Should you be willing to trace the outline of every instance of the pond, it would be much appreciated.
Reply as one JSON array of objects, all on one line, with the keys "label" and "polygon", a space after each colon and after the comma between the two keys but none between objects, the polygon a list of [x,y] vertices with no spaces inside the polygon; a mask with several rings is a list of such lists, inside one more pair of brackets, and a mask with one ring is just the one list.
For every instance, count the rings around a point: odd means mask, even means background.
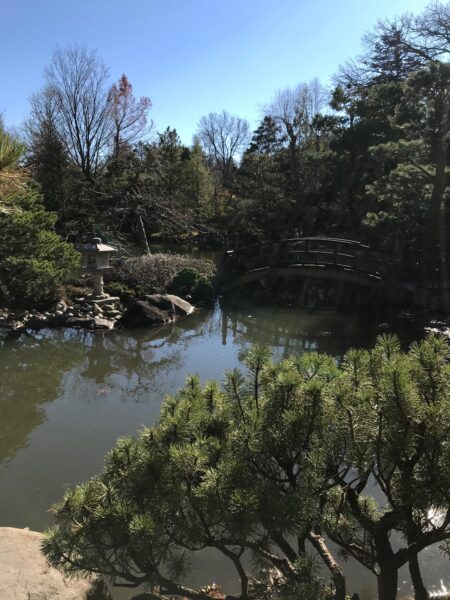
[{"label": "pond", "polygon": [[[163,396],[181,387],[187,374],[198,372],[202,379],[222,378],[224,369],[238,367],[240,354],[254,342],[270,345],[276,358],[314,350],[327,352],[338,358],[351,346],[369,346],[387,326],[380,318],[323,312],[304,312],[273,308],[255,307],[242,309],[217,304],[214,308],[201,310],[175,324],[154,328],[94,333],[71,329],[44,330],[13,336],[4,332],[0,337],[0,526],[25,527],[40,531],[52,523],[49,506],[61,498],[65,488],[81,482],[101,469],[104,455],[120,436],[131,434],[157,420]],[[194,563],[190,584],[205,584],[215,580],[228,589],[235,587],[235,573],[215,552],[206,552]],[[427,554],[424,574],[429,585],[443,579],[446,585],[450,585],[450,577],[445,577],[448,563],[432,548]],[[356,565],[348,563],[350,590],[360,592],[362,600],[371,600],[374,592],[373,580]],[[420,335],[409,323],[389,325],[405,343]],[[127,598],[131,592],[116,591],[116,598]],[[410,588],[406,576],[401,578],[405,592]]]}]

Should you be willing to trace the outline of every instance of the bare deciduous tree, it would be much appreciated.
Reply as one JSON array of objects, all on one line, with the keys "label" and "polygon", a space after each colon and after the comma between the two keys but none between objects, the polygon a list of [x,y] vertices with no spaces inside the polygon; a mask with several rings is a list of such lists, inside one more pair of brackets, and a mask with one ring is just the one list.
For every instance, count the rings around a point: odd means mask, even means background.
[{"label": "bare deciduous tree", "polygon": [[410,14],[406,14],[391,20],[379,20],[373,30],[365,34],[362,39],[363,51],[356,59],[350,59],[340,66],[338,72],[333,79],[334,83],[348,89],[356,90],[375,83],[398,83],[404,80],[413,72],[425,66],[431,57],[425,52],[419,48],[420,36],[417,30],[417,19]]},{"label": "bare deciduous tree", "polygon": [[107,83],[109,75],[106,67],[98,58],[95,51],[80,47],[71,47],[55,51],[51,65],[45,71],[46,88],[44,93],[51,97],[54,107],[55,123],[61,139],[73,161],[78,165],[88,180],[92,179],[103,166],[106,150],[111,139],[112,125],[109,90]]},{"label": "bare deciduous tree", "polygon": [[270,105],[265,108],[265,115],[270,116],[279,127],[287,145],[290,167],[287,177],[291,191],[299,206],[302,202],[303,188],[301,176],[300,159],[302,152],[312,139],[317,144],[317,131],[315,127],[316,117],[326,105],[328,100],[328,92],[321,84],[317,78],[307,83],[301,83],[293,88],[289,87],[279,91]]},{"label": "bare deciduous tree", "polygon": [[350,60],[343,64],[334,78],[335,83],[353,89],[373,83],[404,81],[411,74],[427,66],[430,61],[438,60],[448,62],[450,55],[450,2],[444,3],[436,0],[428,4],[423,13],[416,15],[407,13],[390,20],[379,20],[373,31],[366,33],[363,38],[363,53],[354,60]]},{"label": "bare deciduous tree", "polygon": [[275,96],[273,102],[266,107],[265,114],[270,116],[284,129],[289,141],[289,146],[292,150],[303,140],[307,139],[312,132],[312,127],[315,116],[321,112],[328,100],[328,95],[327,91],[321,84],[317,78],[307,83],[301,83],[293,88],[289,87],[279,91]]},{"label": "bare deciduous tree", "polygon": [[130,144],[136,141],[139,136],[141,138],[147,124],[148,112],[151,107],[151,102],[149,97],[141,97],[138,101],[133,94],[132,86],[125,74],[123,74],[116,85],[114,83],[110,90],[109,96],[111,116],[113,121],[113,133],[114,157],[118,156],[120,148],[123,144]]},{"label": "bare deciduous tree", "polygon": [[426,60],[439,60],[447,62],[450,56],[450,2],[445,3],[435,0],[428,5],[423,13],[414,17],[409,16],[411,24],[411,33],[410,40],[411,50],[420,55]]},{"label": "bare deciduous tree", "polygon": [[202,146],[207,156],[212,159],[216,168],[221,174],[224,181],[229,181],[231,176],[235,160],[247,145],[250,139],[250,129],[248,121],[237,116],[231,115],[225,110],[221,113],[212,113],[201,118],[198,128],[198,136]]}]

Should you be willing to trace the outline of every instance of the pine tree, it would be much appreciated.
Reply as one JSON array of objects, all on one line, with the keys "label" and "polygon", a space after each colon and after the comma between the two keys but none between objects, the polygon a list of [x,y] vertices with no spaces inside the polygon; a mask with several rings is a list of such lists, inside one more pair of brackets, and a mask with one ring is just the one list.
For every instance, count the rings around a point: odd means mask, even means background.
[{"label": "pine tree", "polygon": [[[164,592],[199,600],[214,598],[209,592],[190,589],[180,582],[191,555],[205,548],[215,548],[231,561],[240,580],[241,594],[228,599],[269,598],[273,595],[304,600],[329,598],[326,584],[309,564],[307,541],[312,544],[328,570],[334,585],[334,600],[344,600],[347,586],[339,558],[332,551],[324,534],[378,578],[378,600],[396,600],[399,568],[408,563],[418,599],[423,597],[424,588],[417,556],[430,545],[450,540],[450,355],[447,342],[433,335],[402,353],[397,338],[382,336],[372,350],[349,350],[339,368],[331,357],[310,352],[272,365],[268,349],[253,347],[243,359],[244,371],[227,372],[223,390],[214,381],[201,386],[198,377],[190,377],[179,394],[165,399],[158,424],[141,432],[137,438],[121,439],[109,454],[102,474],[66,493],[63,501],[54,507],[57,525],[47,533],[44,551],[50,563],[70,573],[96,571],[137,585],[147,583],[155,600]],[[243,550],[251,552],[257,562],[278,571],[277,583],[251,577],[242,562]],[[375,481],[384,499],[378,503],[368,492],[370,482]],[[392,540],[394,533],[400,538],[396,547]],[[438,515],[430,522],[431,511]]]}]

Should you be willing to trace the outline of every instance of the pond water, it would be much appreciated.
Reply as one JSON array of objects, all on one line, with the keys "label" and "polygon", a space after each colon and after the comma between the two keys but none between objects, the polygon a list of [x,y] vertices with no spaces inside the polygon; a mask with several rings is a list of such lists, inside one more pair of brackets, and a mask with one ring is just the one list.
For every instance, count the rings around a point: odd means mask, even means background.
[{"label": "pond water", "polygon": [[[50,505],[61,498],[65,488],[79,483],[101,469],[104,456],[118,437],[134,433],[144,425],[150,425],[157,419],[163,396],[181,387],[187,374],[198,372],[203,379],[222,378],[223,370],[238,366],[240,354],[253,343],[264,343],[271,347],[276,358],[314,350],[325,351],[339,358],[350,346],[369,346],[386,327],[379,318],[319,312],[312,313],[260,307],[238,309],[217,304],[214,308],[201,310],[175,324],[154,328],[96,333],[70,329],[43,330],[14,336],[0,333],[0,526],[27,527],[40,531],[51,524]],[[231,567],[213,552],[205,552],[194,564],[190,584],[205,584],[215,580],[230,590],[235,586],[235,575]],[[441,577],[449,587],[450,577],[446,577],[448,563],[432,548],[425,557],[424,569],[427,582],[439,584]],[[349,583],[352,592],[359,591],[362,600],[374,598],[373,581],[358,566],[348,563]],[[421,334],[407,325],[390,325],[406,343]],[[131,592],[116,591],[116,598],[127,598]],[[403,587],[406,591],[409,587],[405,575]]]}]

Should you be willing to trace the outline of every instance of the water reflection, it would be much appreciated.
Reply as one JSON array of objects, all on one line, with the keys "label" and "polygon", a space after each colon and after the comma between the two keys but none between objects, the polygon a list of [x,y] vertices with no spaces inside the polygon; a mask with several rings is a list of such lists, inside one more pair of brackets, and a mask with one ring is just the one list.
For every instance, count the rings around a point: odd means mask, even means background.
[{"label": "water reflection", "polygon": [[140,392],[150,384],[156,374],[176,365],[180,366],[180,353],[175,349],[168,349],[174,343],[159,337],[130,337],[101,334],[103,335],[93,335],[87,347],[85,366],[80,373],[81,378],[94,382],[99,386],[113,385],[127,392],[128,399],[135,397],[136,393]]},{"label": "water reflection", "polygon": [[[184,377],[190,372],[199,372],[203,378],[221,378],[224,369],[236,366],[240,353],[253,343],[269,344],[277,358],[312,350],[327,352],[337,357],[352,345],[362,346],[372,343],[380,329],[375,321],[331,313],[312,313],[260,307],[242,309],[218,305],[213,309],[205,309],[175,324],[154,328],[96,333],[79,330],[46,330],[13,336],[3,334],[0,340],[0,463],[10,460],[19,449],[26,447],[30,432],[44,423],[46,416],[45,406],[60,398],[74,402],[91,403],[101,398],[124,403],[160,402],[163,395],[182,385]],[[151,421],[157,414],[149,415]]]},{"label": "water reflection", "polygon": [[[376,338],[387,326],[378,315],[353,315],[323,311],[313,312],[262,307],[254,307],[244,310],[223,305],[221,315],[221,336],[222,344],[232,343],[245,347],[254,342],[267,345],[274,349],[278,358],[285,358],[291,355],[313,350],[328,353],[338,358],[351,346],[366,347],[372,344]],[[404,340],[408,341],[414,337],[414,332],[408,324],[395,323],[395,328]]]},{"label": "water reflection", "polygon": [[[101,469],[103,457],[119,436],[133,434],[143,425],[150,425],[157,419],[162,398],[180,387],[189,373],[198,372],[203,380],[212,378],[221,380],[225,369],[238,366],[240,354],[253,343],[269,344],[277,358],[312,350],[327,352],[339,358],[350,346],[368,346],[380,332],[379,319],[323,312],[312,313],[260,307],[238,308],[218,305],[212,309],[204,309],[174,324],[155,328],[100,333],[72,330],[45,330],[15,337],[0,336],[0,525],[42,529],[52,523],[47,507],[61,498],[64,488],[84,480]],[[196,562],[191,583],[205,583],[205,572],[227,586],[233,585],[234,571],[212,552]],[[352,579],[360,582],[359,591],[368,588],[365,598],[371,598],[367,576],[353,569]],[[441,562],[433,574],[436,580],[443,575]],[[410,328],[401,332],[404,339],[415,336]]]},{"label": "water reflection", "polygon": [[29,433],[46,419],[43,405],[56,399],[61,393],[64,375],[82,360],[83,349],[78,340],[79,332],[64,332],[60,330],[43,334],[12,336],[4,334],[0,340],[0,463],[12,458],[17,450],[26,446]]}]

